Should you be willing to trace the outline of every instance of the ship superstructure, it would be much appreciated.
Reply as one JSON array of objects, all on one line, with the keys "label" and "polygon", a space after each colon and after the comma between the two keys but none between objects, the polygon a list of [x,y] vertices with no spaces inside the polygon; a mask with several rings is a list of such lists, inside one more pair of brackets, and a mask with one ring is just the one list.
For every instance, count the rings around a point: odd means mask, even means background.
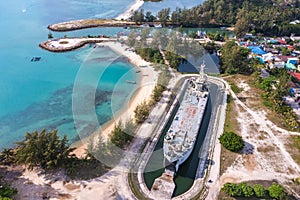
[{"label": "ship superstructure", "polygon": [[205,67],[204,63],[200,67],[200,76],[196,78],[191,78],[187,80],[187,88],[184,95],[179,107],[170,127],[167,132],[164,138],[163,150],[164,154],[164,160],[166,168],[169,166],[175,166],[175,172],[177,172],[180,165],[187,160],[194,148],[198,133],[205,111],[209,96],[208,86],[206,82],[208,78],[204,72],[204,67]]}]

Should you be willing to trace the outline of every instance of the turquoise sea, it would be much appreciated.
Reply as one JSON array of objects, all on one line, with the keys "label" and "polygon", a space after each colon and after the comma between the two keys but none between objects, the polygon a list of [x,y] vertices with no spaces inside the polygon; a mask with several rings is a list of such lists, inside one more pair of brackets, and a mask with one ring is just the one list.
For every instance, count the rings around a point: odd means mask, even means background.
[{"label": "turquoise sea", "polygon": [[[0,21],[2,27],[0,33],[0,64],[0,149],[13,146],[15,142],[23,138],[25,133],[44,128],[51,129],[57,128],[61,135],[66,134],[71,141],[78,139],[78,132],[82,136],[88,135],[98,127],[98,123],[102,124],[111,119],[114,113],[122,108],[124,100],[136,89],[134,84],[126,84],[126,80],[139,80],[132,65],[108,48],[98,48],[86,47],[72,52],[62,53],[53,53],[42,50],[37,45],[42,41],[47,40],[48,30],[47,25],[63,21],[87,18],[110,18],[118,16],[133,4],[135,0],[62,0],[58,1],[42,0],[11,0],[0,2]],[[93,28],[95,29],[80,30],[72,32],[58,33],[53,33],[54,37],[92,35],[100,34],[109,35],[114,35],[123,30],[120,28]],[[80,96],[79,101],[82,106],[74,116],[72,110],[72,97]],[[92,116],[96,113],[89,113],[92,107],[96,111],[97,123]],[[74,118],[80,119],[75,130]],[[33,57],[41,57],[40,61],[31,61]],[[172,6],[174,1],[168,1],[164,5],[169,8],[168,2]],[[74,82],[80,86],[74,91]],[[196,1],[189,2],[195,5],[202,2]]]}]

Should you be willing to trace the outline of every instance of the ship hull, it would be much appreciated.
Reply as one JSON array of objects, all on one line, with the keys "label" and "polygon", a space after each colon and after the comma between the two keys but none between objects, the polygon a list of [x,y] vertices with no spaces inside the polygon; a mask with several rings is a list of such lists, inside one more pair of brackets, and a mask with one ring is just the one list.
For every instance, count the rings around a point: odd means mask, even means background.
[{"label": "ship hull", "polygon": [[[167,162],[164,163],[172,163],[175,167],[176,173],[178,170],[180,165],[188,159],[192,152],[194,148],[201,124],[203,120],[209,97],[208,90],[204,92],[200,92],[196,93],[194,89],[188,88],[184,97],[185,103],[181,104],[176,113],[170,128],[166,134],[163,147],[164,153],[164,158]],[[205,96],[203,97],[199,95]]]}]

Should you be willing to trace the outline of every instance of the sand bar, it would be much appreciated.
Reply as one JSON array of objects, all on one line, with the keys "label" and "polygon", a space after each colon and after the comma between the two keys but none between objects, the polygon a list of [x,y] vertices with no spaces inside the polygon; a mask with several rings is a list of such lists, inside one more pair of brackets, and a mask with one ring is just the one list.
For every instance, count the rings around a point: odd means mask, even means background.
[{"label": "sand bar", "polygon": [[124,19],[125,20],[129,19],[133,13],[134,12],[138,10],[139,10],[139,9],[144,3],[144,1],[140,0],[135,0],[135,3],[127,10],[123,13],[121,14],[117,17],[115,18],[118,20]]}]

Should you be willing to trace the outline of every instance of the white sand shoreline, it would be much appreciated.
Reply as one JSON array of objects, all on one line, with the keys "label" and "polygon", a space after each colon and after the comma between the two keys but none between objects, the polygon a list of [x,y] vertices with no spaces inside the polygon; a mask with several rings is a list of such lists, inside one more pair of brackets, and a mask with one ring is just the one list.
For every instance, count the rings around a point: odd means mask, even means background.
[{"label": "white sand shoreline", "polygon": [[120,20],[122,19],[125,20],[130,18],[133,12],[137,11],[144,3],[144,1],[140,0],[135,0],[135,3],[127,10],[123,13],[116,17],[115,19]]},{"label": "white sand shoreline", "polygon": [[[151,64],[143,60],[140,56],[135,53],[131,51],[127,51],[126,47],[117,42],[106,42],[98,44],[102,46],[106,46],[110,48],[117,53],[128,58],[129,62],[135,66],[134,70],[138,70],[141,76],[138,84],[138,89],[131,94],[126,100],[122,109],[118,113],[114,113],[113,119],[112,119],[100,127],[92,136],[85,138],[78,142],[73,145],[77,148],[74,152],[76,156],[80,157],[84,156],[87,142],[89,138],[94,137],[101,133],[104,139],[108,139],[109,134],[113,130],[115,123],[121,121],[125,122],[126,120],[134,117],[134,111],[137,105],[141,103],[146,100],[146,101],[150,99],[153,90],[155,86],[158,74],[153,68],[149,66]],[[145,67],[139,67],[141,66],[147,66]]]}]

